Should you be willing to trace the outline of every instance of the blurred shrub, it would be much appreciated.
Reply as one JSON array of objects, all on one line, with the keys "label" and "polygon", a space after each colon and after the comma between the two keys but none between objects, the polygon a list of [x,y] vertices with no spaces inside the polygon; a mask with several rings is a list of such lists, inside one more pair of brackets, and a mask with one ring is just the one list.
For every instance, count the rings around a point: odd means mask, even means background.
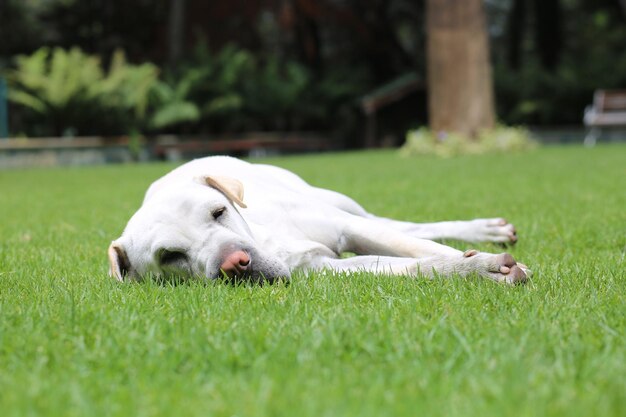
[{"label": "blurred shrub", "polygon": [[401,154],[405,156],[426,155],[435,155],[443,157],[447,157],[465,154],[475,154],[498,153],[522,151],[535,148],[537,144],[531,137],[529,131],[521,127],[512,127],[498,126],[493,129],[481,132],[477,138],[468,138],[458,133],[438,132],[433,132],[427,128],[423,128],[408,132],[406,142],[401,149]]},{"label": "blurred shrub", "polygon": [[196,104],[190,100],[189,95],[199,71],[195,71],[187,74],[179,80],[159,81],[154,85],[152,92],[152,100],[155,110],[150,120],[149,127],[157,130],[187,122],[195,122],[200,119],[200,110]]},{"label": "blurred shrub", "polygon": [[149,93],[157,79],[158,70],[153,64],[131,65],[126,62],[124,55],[121,51],[116,52],[112,58],[109,71],[105,73],[98,57],[86,55],[76,48],[70,50],[41,48],[29,56],[17,56],[16,61],[16,68],[8,72],[9,88],[9,99],[24,110],[26,119],[37,127],[33,133],[42,135],[87,134],[103,134],[126,133],[130,130],[140,128],[146,116]]},{"label": "blurred shrub", "polygon": [[15,57],[15,68],[7,73],[10,84],[10,98],[21,117],[24,131],[27,135],[113,135],[143,131],[191,134],[246,131],[295,130],[334,131],[356,129],[358,117],[355,98],[365,89],[365,79],[358,72],[334,68],[321,76],[294,60],[281,61],[274,57],[263,59],[235,46],[228,46],[213,54],[205,47],[198,47],[193,58],[158,79],[159,70],[154,64],[130,65],[120,50],[112,56],[107,72],[98,57],[85,54],[76,48],[70,50],[41,48],[31,55]]},{"label": "blurred shrub", "polygon": [[365,77],[360,76],[358,72],[334,69],[319,77],[305,66],[294,60],[282,61],[273,56],[265,59],[255,56],[250,52],[232,45],[226,47],[213,54],[203,44],[195,49],[193,58],[180,66],[177,72],[168,73],[163,81],[157,84],[153,98],[154,114],[151,124],[152,128],[172,130],[178,132],[222,132],[264,130],[327,130],[339,127],[344,129],[351,118],[343,117],[343,123],[337,118],[354,108],[354,100],[365,88]]}]

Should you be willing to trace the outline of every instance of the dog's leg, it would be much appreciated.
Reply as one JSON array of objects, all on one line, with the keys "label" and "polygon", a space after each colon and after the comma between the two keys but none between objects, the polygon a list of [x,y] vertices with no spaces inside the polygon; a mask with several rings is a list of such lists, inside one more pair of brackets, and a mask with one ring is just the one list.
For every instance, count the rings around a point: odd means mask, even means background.
[{"label": "dog's leg", "polygon": [[343,260],[331,261],[331,267],[344,265],[362,267],[367,263],[372,264],[373,260],[382,261],[381,265],[389,267],[391,271],[397,271],[399,267],[404,271],[410,260],[395,261],[399,258],[413,258],[415,266],[414,272],[429,275],[437,274],[445,276],[455,273],[463,275],[474,273],[499,281],[504,281],[513,283],[525,281],[529,272],[525,265],[517,263],[511,255],[506,253],[498,254],[480,253],[474,250],[464,252],[429,240],[417,238],[389,227],[385,227],[383,223],[370,219],[354,216],[345,217],[346,222],[340,239],[339,252],[353,252],[359,255],[378,255],[380,256],[347,258],[346,262],[342,264]]},{"label": "dog's leg", "polygon": [[311,187],[310,192],[317,198],[350,214],[379,221],[390,227],[418,238],[433,240],[442,240],[447,239],[458,240],[475,243],[482,242],[490,242],[506,244],[513,244],[518,240],[515,227],[502,218],[478,219],[466,221],[448,221],[432,223],[415,223],[395,220],[376,216],[368,212],[352,199],[342,194],[333,191]]},{"label": "dog's leg", "polygon": [[477,219],[466,221],[448,221],[432,223],[414,223],[394,220],[381,217],[371,216],[370,218],[380,222],[387,226],[408,234],[414,237],[433,240],[442,240],[446,239],[459,240],[473,243],[484,242],[490,242],[506,244],[515,244],[518,238],[515,227],[502,218]]},{"label": "dog's leg", "polygon": [[526,282],[529,272],[526,268],[521,266],[508,254],[495,255],[483,253],[467,253],[464,257],[434,256],[418,259],[396,257],[367,255],[341,259],[327,259],[323,261],[323,267],[339,272],[371,272],[379,274],[398,275],[408,275],[412,276],[419,275],[431,278],[442,277],[448,277],[454,275],[465,276],[474,273],[497,282],[501,282],[509,284],[518,284]]}]

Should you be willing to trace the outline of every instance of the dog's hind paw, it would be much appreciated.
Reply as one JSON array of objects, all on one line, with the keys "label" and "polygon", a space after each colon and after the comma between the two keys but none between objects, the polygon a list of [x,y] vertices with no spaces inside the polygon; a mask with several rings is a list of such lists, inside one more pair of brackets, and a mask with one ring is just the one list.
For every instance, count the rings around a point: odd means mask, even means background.
[{"label": "dog's hind paw", "polygon": [[508,253],[496,254],[482,253],[475,250],[468,250],[463,254],[463,258],[467,258],[472,270],[482,276],[484,276],[498,282],[506,283],[511,285],[524,284],[530,276],[531,272],[526,265],[519,263]]}]

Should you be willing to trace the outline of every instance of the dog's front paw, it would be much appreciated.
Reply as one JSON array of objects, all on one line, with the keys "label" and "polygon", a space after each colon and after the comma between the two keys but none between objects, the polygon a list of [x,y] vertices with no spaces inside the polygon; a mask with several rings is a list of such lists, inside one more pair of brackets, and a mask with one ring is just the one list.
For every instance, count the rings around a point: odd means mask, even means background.
[{"label": "dog's front paw", "polygon": [[486,277],[498,282],[503,282],[511,285],[524,284],[530,276],[531,272],[526,265],[519,263],[508,253],[496,254],[482,253],[476,250],[467,250],[463,256],[470,267],[471,272],[475,272],[482,276]]},{"label": "dog's front paw", "polygon": [[489,219],[477,219],[470,221],[470,226],[472,229],[473,241],[478,242],[490,242],[499,243],[503,245],[512,245],[516,243],[518,239],[517,232],[514,226],[505,219],[503,218],[491,218]]}]

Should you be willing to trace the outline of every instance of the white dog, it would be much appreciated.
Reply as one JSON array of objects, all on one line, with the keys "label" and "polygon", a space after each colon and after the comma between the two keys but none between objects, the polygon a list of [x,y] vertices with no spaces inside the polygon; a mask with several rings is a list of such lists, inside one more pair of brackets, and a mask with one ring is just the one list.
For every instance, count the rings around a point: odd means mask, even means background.
[{"label": "white dog", "polygon": [[[341,194],[311,186],[293,173],[273,166],[252,164],[231,157],[208,157],[184,164],[153,183],[147,191],[143,204],[130,220],[121,237],[113,242],[108,250],[111,275],[121,281],[125,279],[138,280],[147,275],[210,278],[228,277],[273,282],[276,278],[289,279],[292,270],[369,271],[382,274],[440,276],[476,274],[500,282],[512,284],[525,282],[529,273],[526,266],[518,263],[508,253],[498,254],[480,253],[474,249],[464,252],[436,243],[432,239],[455,239],[474,242],[514,243],[517,239],[514,227],[501,218],[422,224],[397,221],[372,215],[351,199]],[[341,258],[345,252],[356,253],[351,257]]]}]

